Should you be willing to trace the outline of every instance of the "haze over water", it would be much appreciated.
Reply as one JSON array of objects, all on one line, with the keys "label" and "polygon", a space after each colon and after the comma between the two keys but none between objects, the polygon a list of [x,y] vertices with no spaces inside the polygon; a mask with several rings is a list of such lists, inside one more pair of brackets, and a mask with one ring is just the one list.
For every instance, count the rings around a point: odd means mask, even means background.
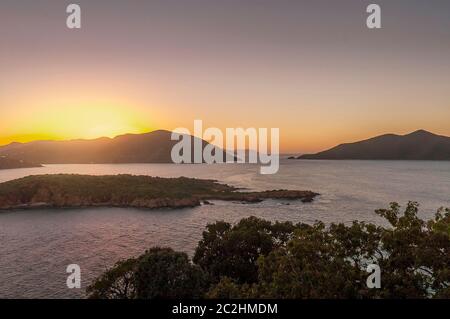
[{"label": "haze over water", "polygon": [[[221,220],[234,222],[251,215],[273,220],[313,223],[317,220],[349,223],[354,220],[382,223],[381,219],[374,213],[374,209],[386,207],[390,201],[397,201],[404,206],[409,199],[421,203],[421,217],[431,217],[440,206],[450,207],[450,162],[394,161],[318,161],[282,160],[279,173],[274,175],[259,175],[259,165],[226,164],[222,165],[125,164],[105,165],[47,165],[43,168],[4,170],[0,171],[0,182],[35,174],[71,173],[100,175],[111,174],[128,174],[173,177],[183,176],[215,179],[234,186],[256,190],[279,189],[309,189],[322,194],[312,203],[304,204],[299,201],[285,201],[269,200],[254,204],[215,201],[213,205],[206,205],[189,209],[165,210],[147,210],[112,208],[95,208],[85,209],[13,211],[0,213],[0,297],[34,297],[39,298],[62,297],[83,297],[86,286],[97,276],[120,259],[139,255],[153,245],[167,246],[192,254],[206,224]],[[66,288],[66,266],[72,263],[80,264],[82,272],[82,290],[70,290]]]}]

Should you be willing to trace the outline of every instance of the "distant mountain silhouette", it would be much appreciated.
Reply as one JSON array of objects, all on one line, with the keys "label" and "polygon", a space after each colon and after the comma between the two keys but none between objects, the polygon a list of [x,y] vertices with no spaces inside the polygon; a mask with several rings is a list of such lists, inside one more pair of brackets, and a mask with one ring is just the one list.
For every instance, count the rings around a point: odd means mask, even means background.
[{"label": "distant mountain silhouette", "polygon": [[348,159],[371,160],[450,160],[450,137],[437,135],[423,130],[419,130],[403,136],[392,134],[388,134],[353,143],[342,144],[328,150],[314,154],[307,154],[297,157],[299,159],[334,159],[339,160]]},{"label": "distant mountain silhouette", "polygon": [[31,162],[9,158],[6,156],[0,156],[0,169],[7,169],[22,168],[41,167],[42,165]]},{"label": "distant mountain silhouette", "polygon": [[[149,133],[139,134],[128,134],[115,137],[111,139],[106,137],[90,140],[50,141],[35,141],[27,143],[12,143],[8,145],[0,147],[0,156],[5,156],[23,161],[45,164],[74,164],[97,163],[172,163],[171,154],[172,147],[179,141],[171,141],[171,131],[158,130]],[[209,143],[202,141],[203,147]],[[193,151],[191,159],[193,163]]]}]

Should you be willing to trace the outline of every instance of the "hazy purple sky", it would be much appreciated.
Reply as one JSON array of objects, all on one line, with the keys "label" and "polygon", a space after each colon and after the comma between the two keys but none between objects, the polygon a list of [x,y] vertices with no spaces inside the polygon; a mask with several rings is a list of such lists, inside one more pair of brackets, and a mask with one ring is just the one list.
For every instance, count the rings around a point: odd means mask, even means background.
[{"label": "hazy purple sky", "polygon": [[[71,0],[0,0],[0,144],[10,141],[49,137],[58,138],[91,137],[182,126],[191,127],[194,119],[202,119],[207,125],[221,127],[280,127],[283,151],[305,151],[318,150],[338,143],[388,132],[403,133],[422,128],[450,136],[450,0],[395,0],[385,1],[341,0],[315,1],[287,0],[163,0],[159,1],[147,0]],[[78,3],[82,9],[82,30],[67,30],[65,8],[70,3]],[[366,8],[369,3],[381,4],[382,11],[382,30],[369,30],[366,26]]]}]

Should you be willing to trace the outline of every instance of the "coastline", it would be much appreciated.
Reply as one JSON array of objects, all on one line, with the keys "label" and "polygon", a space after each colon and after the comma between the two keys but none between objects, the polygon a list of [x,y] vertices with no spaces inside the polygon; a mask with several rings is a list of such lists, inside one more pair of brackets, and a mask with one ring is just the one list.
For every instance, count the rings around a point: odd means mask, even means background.
[{"label": "coastline", "polygon": [[6,182],[0,184],[0,210],[30,209],[43,208],[79,208],[102,207],[141,208],[149,209],[166,208],[185,208],[199,206],[203,203],[208,204],[208,200],[239,201],[245,203],[254,203],[269,199],[299,200],[304,203],[312,201],[319,194],[311,191],[293,190],[272,190],[257,192],[240,192],[237,188],[211,180],[181,177],[177,178],[167,178],[132,175],[105,175],[101,176],[70,174],[54,174],[52,175],[34,175]]}]

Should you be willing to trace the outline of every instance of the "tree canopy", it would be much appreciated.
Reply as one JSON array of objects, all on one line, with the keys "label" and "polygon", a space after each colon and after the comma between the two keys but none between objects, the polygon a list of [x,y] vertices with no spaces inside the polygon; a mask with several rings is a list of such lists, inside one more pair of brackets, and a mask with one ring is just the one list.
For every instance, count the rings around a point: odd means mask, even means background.
[{"label": "tree canopy", "polygon": [[[89,298],[450,298],[450,209],[440,209],[430,221],[424,221],[418,215],[418,203],[410,202],[402,213],[398,204],[392,203],[389,208],[375,211],[386,220],[386,226],[356,221],[350,225],[318,222],[314,225],[272,222],[253,217],[245,218],[234,225],[221,221],[207,226],[191,261],[185,253],[176,252],[169,248],[153,248],[138,258],[121,261],[98,278],[87,290]],[[372,264],[379,265],[381,272],[381,288],[371,288],[366,285],[367,266]]]}]

